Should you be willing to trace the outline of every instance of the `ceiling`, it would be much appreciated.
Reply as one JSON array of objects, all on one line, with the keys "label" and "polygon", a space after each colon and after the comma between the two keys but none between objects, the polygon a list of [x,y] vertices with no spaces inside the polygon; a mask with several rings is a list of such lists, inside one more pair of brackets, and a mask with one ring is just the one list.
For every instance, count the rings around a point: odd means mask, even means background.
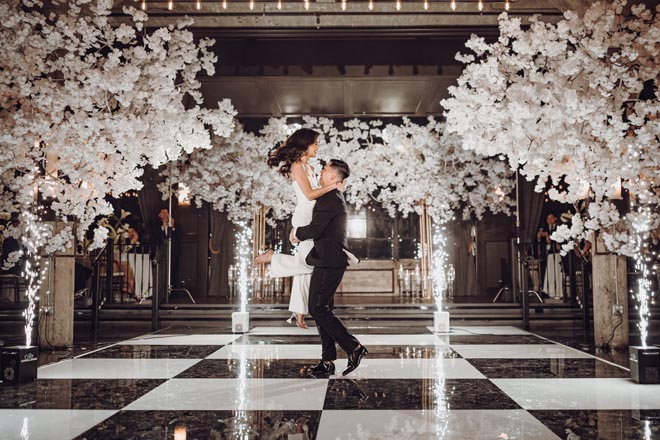
[{"label": "ceiling", "polygon": [[[453,58],[473,32],[493,40],[497,35],[497,16],[503,11],[504,1],[484,1],[484,11],[478,12],[477,1],[457,0],[457,10],[452,12],[447,1],[429,0],[429,10],[422,9],[423,0],[402,0],[402,11],[395,11],[394,1],[374,0],[374,8],[369,12],[366,1],[349,1],[346,12],[340,9],[341,1],[310,1],[310,9],[305,11],[303,1],[283,0],[282,9],[277,9],[277,0],[256,2],[254,9],[250,10],[248,0],[227,0],[227,9],[223,9],[221,1],[203,1],[201,10],[197,11],[195,0],[175,2],[174,10],[168,11],[166,2],[147,2],[150,26],[168,25],[185,15],[193,16],[195,23],[191,28],[197,38],[210,37],[216,40],[213,50],[219,57],[214,76],[201,78],[205,104],[213,108],[223,98],[231,99],[241,118],[264,118],[274,116],[388,117],[442,115],[440,101],[448,95],[448,87],[455,83],[463,67]],[[546,20],[557,21],[564,7],[584,3],[578,0],[518,0],[511,3],[511,13],[526,19],[533,14],[542,14]],[[139,5],[132,0],[115,1],[114,20],[126,20],[120,9],[125,5]]]}]

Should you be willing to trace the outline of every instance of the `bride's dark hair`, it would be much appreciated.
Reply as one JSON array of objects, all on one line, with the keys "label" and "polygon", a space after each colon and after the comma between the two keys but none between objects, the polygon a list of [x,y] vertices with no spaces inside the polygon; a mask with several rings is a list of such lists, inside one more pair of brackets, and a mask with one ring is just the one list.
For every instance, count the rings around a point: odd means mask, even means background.
[{"label": "bride's dark hair", "polygon": [[292,164],[301,158],[305,153],[310,145],[314,143],[319,138],[319,133],[314,130],[305,128],[302,128],[297,130],[290,136],[282,144],[269,154],[267,164],[272,168],[279,167],[277,171],[284,176],[289,178]]}]

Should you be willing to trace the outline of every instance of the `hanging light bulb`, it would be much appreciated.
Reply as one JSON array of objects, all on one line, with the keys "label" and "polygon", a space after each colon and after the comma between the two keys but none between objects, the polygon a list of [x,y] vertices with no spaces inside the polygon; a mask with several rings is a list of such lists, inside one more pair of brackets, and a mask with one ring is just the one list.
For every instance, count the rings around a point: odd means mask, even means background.
[{"label": "hanging light bulb", "polygon": [[483,11],[483,4],[482,0],[479,0],[478,4],[478,8],[480,12]]},{"label": "hanging light bulb", "polygon": [[227,9],[227,0],[223,0],[222,5],[223,9]]},{"label": "hanging light bulb", "polygon": [[342,11],[345,11],[347,7],[347,2],[346,0],[342,0],[341,3],[341,7]]},{"label": "hanging light bulb", "polygon": [[396,0],[395,7],[397,11],[400,11],[401,9],[401,0]]},{"label": "hanging light bulb", "polygon": [[508,11],[510,10],[510,5],[509,0],[506,0],[505,5],[505,10]]},{"label": "hanging light bulb", "polygon": [[456,1],[454,0],[452,0],[450,6],[453,11],[457,10],[456,9]]},{"label": "hanging light bulb", "polygon": [[282,8],[282,0],[278,0],[277,5],[278,6],[276,6],[278,10],[281,10]]},{"label": "hanging light bulb", "polygon": [[429,5],[428,0],[424,0],[423,6],[424,10],[428,10],[429,9]]},{"label": "hanging light bulb", "polygon": [[250,10],[254,10],[254,6],[255,6],[254,0],[250,0],[249,4],[249,8]]},{"label": "hanging light bulb", "polygon": [[309,0],[304,0],[304,6],[305,10],[309,10],[310,5],[309,4]]},{"label": "hanging light bulb", "polygon": [[368,7],[369,10],[372,11],[374,6],[373,1],[374,0],[369,0]]},{"label": "hanging light bulb", "polygon": [[195,5],[197,10],[201,10],[202,8],[202,1],[200,0],[196,0],[196,4]]},{"label": "hanging light bulb", "polygon": [[147,9],[147,4],[146,0],[142,0],[141,7],[141,8],[143,11]]},{"label": "hanging light bulb", "polygon": [[173,0],[169,0],[167,4],[167,9],[171,11],[172,9],[173,11],[174,6],[174,2]]}]

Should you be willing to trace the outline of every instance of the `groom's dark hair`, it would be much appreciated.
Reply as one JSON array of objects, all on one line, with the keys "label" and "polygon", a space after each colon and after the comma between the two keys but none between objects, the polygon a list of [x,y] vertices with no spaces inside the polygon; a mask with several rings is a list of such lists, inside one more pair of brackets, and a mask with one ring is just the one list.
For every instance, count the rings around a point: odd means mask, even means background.
[{"label": "groom's dark hair", "polygon": [[338,176],[340,181],[341,181],[350,177],[350,169],[347,163],[341,160],[337,159],[331,159],[329,162],[330,167],[336,172]]}]

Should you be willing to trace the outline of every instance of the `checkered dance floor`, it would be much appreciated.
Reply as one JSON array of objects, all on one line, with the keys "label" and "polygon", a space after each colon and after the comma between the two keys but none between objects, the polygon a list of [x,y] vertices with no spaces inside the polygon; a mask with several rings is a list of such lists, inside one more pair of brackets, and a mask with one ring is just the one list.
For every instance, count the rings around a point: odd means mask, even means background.
[{"label": "checkered dance floor", "polygon": [[[434,335],[429,328],[404,329],[409,334],[353,330],[370,352],[359,368],[347,377],[313,378],[308,371],[321,354],[316,329],[256,327],[245,335],[219,334],[154,334],[122,342],[83,356],[40,367],[36,383],[0,387],[0,439],[278,439],[289,440],[322,439],[641,439],[660,438],[660,386],[635,384],[628,379],[628,371],[575,350],[513,327],[453,327],[450,335]],[[346,358],[337,360],[337,371],[345,369]]]}]

